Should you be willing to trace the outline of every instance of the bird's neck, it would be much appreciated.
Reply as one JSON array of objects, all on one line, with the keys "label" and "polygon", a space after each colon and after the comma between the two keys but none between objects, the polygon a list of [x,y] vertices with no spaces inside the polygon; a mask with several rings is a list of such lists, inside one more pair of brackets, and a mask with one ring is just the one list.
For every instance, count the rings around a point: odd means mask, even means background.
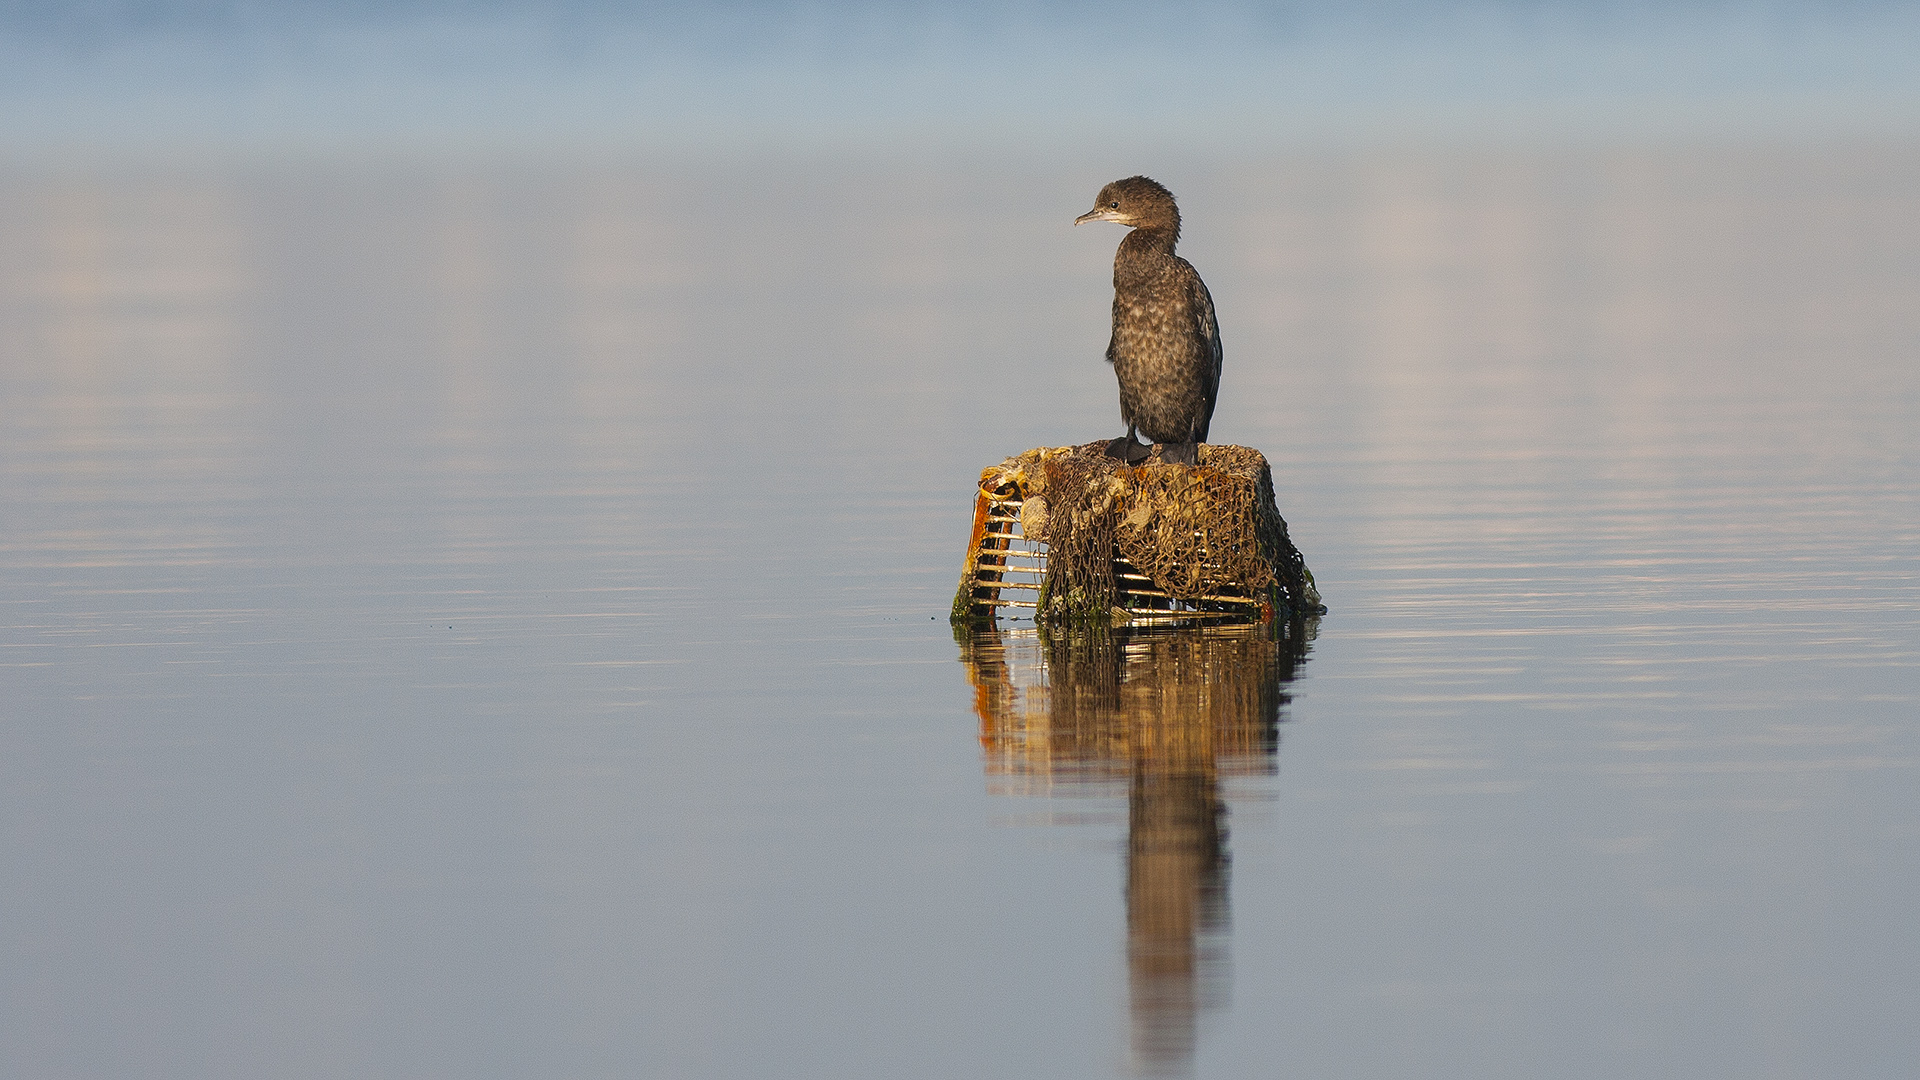
[{"label": "bird's neck", "polygon": [[1157,277],[1173,258],[1178,231],[1176,226],[1172,228],[1150,227],[1137,227],[1122,240],[1116,253],[1115,264],[1115,286],[1123,288],[1131,283]]}]

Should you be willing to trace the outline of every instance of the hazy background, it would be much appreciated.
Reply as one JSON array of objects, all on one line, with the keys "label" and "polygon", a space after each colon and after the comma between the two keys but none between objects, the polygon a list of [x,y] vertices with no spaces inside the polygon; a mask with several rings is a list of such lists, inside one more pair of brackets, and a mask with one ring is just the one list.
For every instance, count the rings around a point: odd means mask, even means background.
[{"label": "hazy background", "polygon": [[73,4],[10,2],[0,9],[0,134],[10,151],[118,149],[565,146],[650,152],[671,148],[955,148],[1099,149],[1125,139],[1134,151],[1256,154],[1306,139],[1647,136],[1712,137],[1907,133],[1916,121],[1920,84],[1913,53],[1920,12],[1904,3],[1294,3],[828,4],[771,2],[694,5],[567,3],[178,3],[99,0]]}]

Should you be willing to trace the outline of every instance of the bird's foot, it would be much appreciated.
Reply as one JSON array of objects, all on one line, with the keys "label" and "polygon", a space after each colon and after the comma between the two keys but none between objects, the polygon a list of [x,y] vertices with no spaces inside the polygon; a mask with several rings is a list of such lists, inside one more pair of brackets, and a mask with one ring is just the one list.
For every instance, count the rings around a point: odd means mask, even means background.
[{"label": "bird's foot", "polygon": [[1160,458],[1163,464],[1179,464],[1191,466],[1198,466],[1197,443],[1192,441],[1162,444]]},{"label": "bird's foot", "polygon": [[1146,460],[1151,453],[1152,448],[1136,441],[1130,433],[1110,441],[1106,449],[1106,455],[1130,465],[1136,465]]}]

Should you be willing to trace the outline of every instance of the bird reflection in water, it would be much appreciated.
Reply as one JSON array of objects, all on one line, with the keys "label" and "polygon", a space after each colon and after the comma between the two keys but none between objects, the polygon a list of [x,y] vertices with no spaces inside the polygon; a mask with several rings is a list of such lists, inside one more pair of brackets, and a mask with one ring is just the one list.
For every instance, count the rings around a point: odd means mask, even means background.
[{"label": "bird reflection in water", "polygon": [[1191,1067],[1199,1014],[1220,1003],[1226,983],[1229,857],[1221,778],[1272,775],[1277,771],[1278,726],[1288,697],[1285,689],[1305,657],[1311,626],[1297,622],[1171,630],[1114,630],[1073,634],[999,628],[959,634],[961,656],[972,680],[988,776],[1007,794],[1039,797],[1126,794],[1129,803],[1126,896],[1132,1057],[1137,1071],[1156,1074],[1183,1073]]}]

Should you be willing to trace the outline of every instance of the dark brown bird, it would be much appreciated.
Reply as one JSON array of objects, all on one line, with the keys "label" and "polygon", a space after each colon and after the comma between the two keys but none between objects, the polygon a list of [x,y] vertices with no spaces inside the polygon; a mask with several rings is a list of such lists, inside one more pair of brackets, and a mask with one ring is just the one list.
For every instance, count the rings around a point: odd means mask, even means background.
[{"label": "dark brown bird", "polygon": [[1180,229],[1180,215],[1171,193],[1162,185],[1141,175],[1107,184],[1098,195],[1095,208],[1074,222],[1111,221],[1132,227],[1115,254],[1113,328],[1106,355],[1118,378],[1122,417],[1128,425],[1127,434],[1110,442],[1107,453],[1133,465],[1146,459],[1152,449],[1135,441],[1136,430],[1162,446],[1161,461],[1197,465],[1197,444],[1205,442],[1216,401],[1222,362],[1222,350],[1211,296],[1193,266],[1173,253]]}]

